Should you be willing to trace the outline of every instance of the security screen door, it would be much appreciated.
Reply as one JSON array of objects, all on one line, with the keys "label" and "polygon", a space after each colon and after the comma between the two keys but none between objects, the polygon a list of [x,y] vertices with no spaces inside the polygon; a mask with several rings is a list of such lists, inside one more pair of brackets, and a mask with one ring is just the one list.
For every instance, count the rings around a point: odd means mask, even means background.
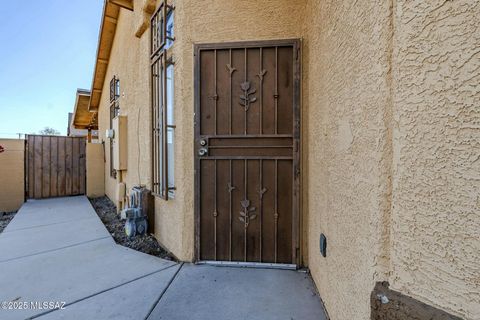
[{"label": "security screen door", "polygon": [[298,264],[299,230],[299,159],[300,115],[299,94],[300,90],[299,41],[293,40],[267,41],[195,45],[195,149],[196,259],[200,261],[225,261],[249,263]]}]

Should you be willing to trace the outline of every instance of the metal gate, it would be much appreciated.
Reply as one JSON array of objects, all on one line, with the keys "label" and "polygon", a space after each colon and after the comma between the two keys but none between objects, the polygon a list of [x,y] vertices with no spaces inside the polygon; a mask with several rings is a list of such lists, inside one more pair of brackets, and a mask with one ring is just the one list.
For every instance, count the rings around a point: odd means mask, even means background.
[{"label": "metal gate", "polygon": [[196,259],[200,261],[219,261],[252,264],[262,263],[294,265],[299,264],[299,207],[300,107],[299,103],[300,85],[299,41],[295,40],[269,41],[197,45],[195,51],[195,171]]},{"label": "metal gate", "polygon": [[28,135],[26,147],[26,186],[27,198],[33,198],[37,199],[44,198],[85,194],[86,176],[85,146],[86,141],[84,137],[45,136],[39,135]]}]

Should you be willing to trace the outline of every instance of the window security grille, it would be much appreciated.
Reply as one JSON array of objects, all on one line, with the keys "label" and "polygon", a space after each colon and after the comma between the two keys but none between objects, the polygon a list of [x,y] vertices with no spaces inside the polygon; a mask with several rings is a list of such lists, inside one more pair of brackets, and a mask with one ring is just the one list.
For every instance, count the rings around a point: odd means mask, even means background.
[{"label": "window security grille", "polygon": [[174,142],[175,126],[174,122],[173,77],[174,69],[169,48],[173,45],[173,7],[163,2],[151,18],[151,95],[152,119],[152,186],[154,194],[161,197],[166,200],[173,197],[175,188],[174,179]]}]

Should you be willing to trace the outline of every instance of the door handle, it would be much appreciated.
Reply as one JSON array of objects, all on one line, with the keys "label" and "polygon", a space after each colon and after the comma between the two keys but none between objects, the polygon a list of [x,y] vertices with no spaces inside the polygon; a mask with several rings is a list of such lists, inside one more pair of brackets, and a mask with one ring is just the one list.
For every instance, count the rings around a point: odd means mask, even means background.
[{"label": "door handle", "polygon": [[207,155],[208,151],[207,148],[200,148],[198,151],[198,155],[201,156],[203,156]]}]

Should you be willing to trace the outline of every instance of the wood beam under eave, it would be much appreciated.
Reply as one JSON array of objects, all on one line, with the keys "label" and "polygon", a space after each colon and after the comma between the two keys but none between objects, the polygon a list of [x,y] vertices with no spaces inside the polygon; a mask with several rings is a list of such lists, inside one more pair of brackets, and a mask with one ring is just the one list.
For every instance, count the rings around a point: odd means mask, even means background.
[{"label": "wood beam under eave", "polygon": [[137,29],[135,35],[136,37],[141,38],[144,32],[148,29],[150,22],[151,15],[155,12],[156,8],[156,0],[147,0],[143,8],[143,19],[141,24],[140,25]]},{"label": "wood beam under eave", "polygon": [[109,2],[110,3],[126,9],[132,11],[134,10],[133,0],[108,0]]},{"label": "wood beam under eave", "polygon": [[117,19],[113,17],[109,16],[105,16],[105,21],[108,22],[115,24],[117,23]]}]

